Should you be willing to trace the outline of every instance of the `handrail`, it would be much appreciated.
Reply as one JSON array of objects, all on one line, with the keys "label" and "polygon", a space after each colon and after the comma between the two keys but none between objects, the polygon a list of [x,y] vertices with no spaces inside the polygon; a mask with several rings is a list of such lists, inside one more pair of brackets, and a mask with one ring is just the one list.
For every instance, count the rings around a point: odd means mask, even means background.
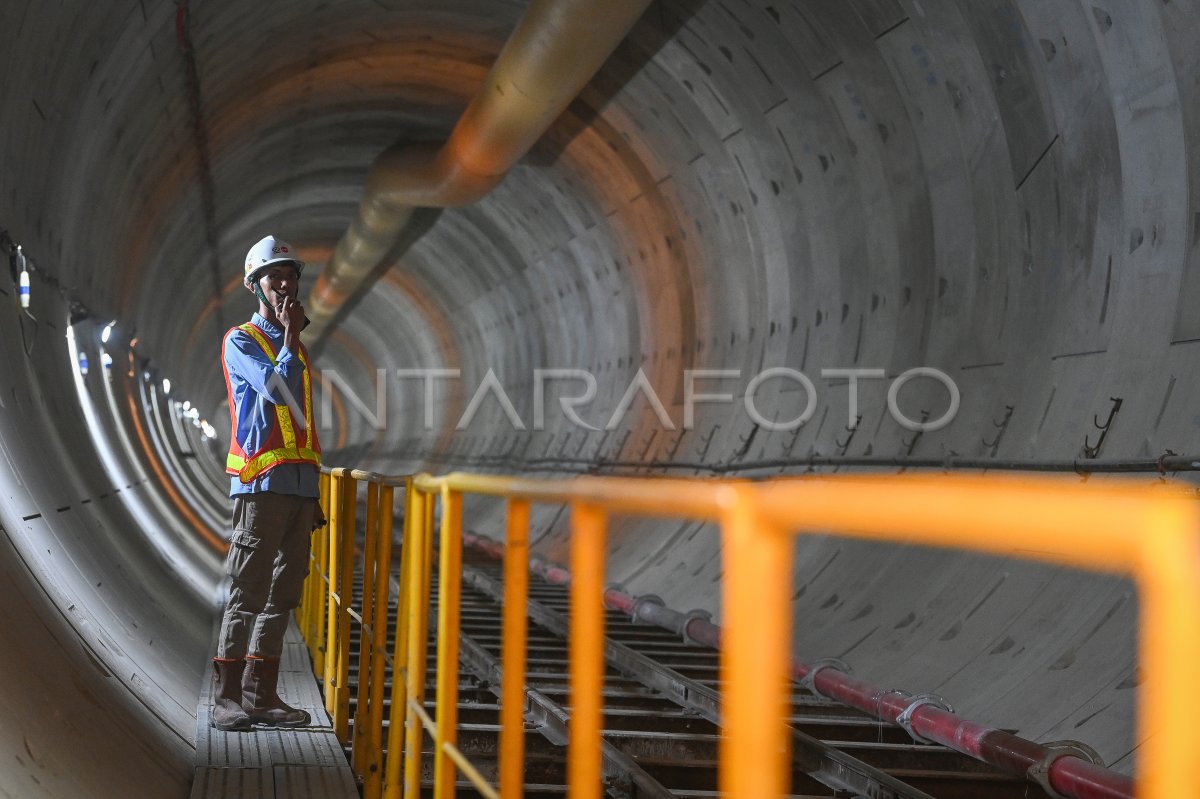
[{"label": "handrail", "polygon": [[[1072,781],[1090,786],[1087,797],[1125,797],[1133,795],[1133,779],[1102,767],[1093,753],[1077,742],[1039,743],[965,719],[941,704],[939,696],[925,695],[916,697],[900,689],[887,689],[849,677],[849,667],[835,658],[808,663],[799,661],[792,663],[790,676],[817,695],[833,699],[879,720],[903,727],[917,741],[938,743],[1019,776],[1026,776],[1045,786],[1049,768],[1065,752],[1082,756],[1079,762],[1067,761],[1061,767]],[[662,599],[653,595],[638,597],[625,593],[621,587],[609,585],[604,592],[604,607],[628,614],[635,623],[653,624],[681,636],[684,641],[719,649],[722,630],[701,612],[682,613],[664,606]],[[572,580],[569,571],[536,558],[529,562],[529,571],[553,584],[566,585]],[[497,559],[504,559],[504,543],[467,533],[463,543]]]},{"label": "handrail", "polygon": [[[352,749],[352,764],[356,773],[363,775],[365,796],[380,796],[384,777],[382,734],[386,666],[393,660],[386,652],[390,590],[394,488],[405,481],[358,470],[323,468],[320,478],[320,500],[328,523],[315,532],[309,574],[296,615],[312,656],[314,672],[325,681],[325,706],[340,742],[349,743],[349,692],[350,620],[360,623],[358,705]],[[358,482],[367,482],[367,503],[365,522],[363,600],[358,612],[351,601],[355,546],[355,526]]]},{"label": "handrail", "polygon": [[[816,531],[875,540],[968,549],[1132,575],[1142,593],[1141,663],[1144,676],[1137,720],[1142,737],[1137,796],[1152,799],[1185,795],[1193,788],[1190,756],[1200,745],[1193,719],[1200,718],[1200,701],[1190,689],[1192,672],[1200,657],[1200,530],[1193,498],[1171,487],[1090,486],[1047,477],[1037,479],[894,476],[816,476],[759,482],[718,480],[584,477],[567,480],[543,480],[458,473],[441,476],[392,477],[334,468],[326,496],[330,521],[327,557],[313,558],[313,573],[333,575],[323,596],[319,577],[306,594],[301,619],[320,617],[321,601],[327,606],[324,661],[328,705],[344,741],[343,691],[343,657],[348,663],[348,614],[333,592],[349,581],[356,482],[405,484],[404,542],[389,751],[386,765],[367,759],[380,772],[385,797],[418,794],[422,729],[434,735],[434,797],[453,796],[456,767],[470,777],[455,746],[463,494],[504,498],[508,506],[502,670],[501,797],[522,797],[521,701],[525,672],[529,508],[534,502],[571,505],[571,597],[570,678],[573,697],[568,772],[574,799],[599,798],[604,626],[604,542],[610,514],[685,517],[720,524],[725,566],[721,647],[723,736],[720,753],[721,791],[733,797],[784,796],[789,772],[784,710],[789,672],[791,549],[794,534]],[[429,726],[422,720],[433,551],[434,504],[442,506],[438,590],[438,719]],[[1086,761],[1068,752],[1039,765],[1044,786],[1065,796],[1088,797]],[[938,708],[921,706],[910,713],[912,722],[929,721]],[[386,585],[381,597],[377,579],[373,610],[387,609]],[[827,691],[834,671],[820,670],[816,688]],[[369,527],[389,513],[368,508]],[[382,705],[368,697],[366,713]],[[367,742],[378,725],[368,720]]]}]

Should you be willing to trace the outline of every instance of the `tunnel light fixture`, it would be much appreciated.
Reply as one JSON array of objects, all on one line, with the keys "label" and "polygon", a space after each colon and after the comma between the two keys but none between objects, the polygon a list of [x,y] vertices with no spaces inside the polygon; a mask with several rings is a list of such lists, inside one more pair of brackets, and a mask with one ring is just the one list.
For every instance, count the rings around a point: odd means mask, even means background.
[{"label": "tunnel light fixture", "polygon": [[107,344],[110,340],[114,325],[115,325],[115,321],[109,323],[103,330],[101,336],[101,342]]},{"label": "tunnel light fixture", "polygon": [[171,384],[170,379],[164,378],[162,382],[162,387],[164,394],[169,396],[171,389]]},{"label": "tunnel light fixture", "polygon": [[191,405],[190,401],[185,401],[182,407],[184,412],[185,411],[186,412],[191,410]]},{"label": "tunnel light fixture", "polygon": [[22,246],[17,246],[17,259],[20,266],[19,285],[20,305],[22,309],[28,309],[30,306],[30,279]]},{"label": "tunnel light fixture", "polygon": [[111,355],[107,352],[101,352],[101,360],[103,368],[108,369],[112,367],[113,360]]}]

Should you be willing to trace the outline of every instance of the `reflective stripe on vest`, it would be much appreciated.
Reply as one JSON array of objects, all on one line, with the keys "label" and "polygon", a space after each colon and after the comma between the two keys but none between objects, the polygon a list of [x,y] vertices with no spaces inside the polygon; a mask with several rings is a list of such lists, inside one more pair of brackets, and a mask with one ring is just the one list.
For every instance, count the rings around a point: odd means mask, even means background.
[{"label": "reflective stripe on vest", "polygon": [[[275,466],[285,463],[306,463],[316,466],[320,465],[320,448],[313,425],[312,385],[306,352],[302,344],[298,356],[305,368],[302,375],[304,404],[303,414],[306,424],[302,431],[302,440],[298,441],[291,411],[287,404],[275,404],[276,425],[260,450],[249,457],[245,454],[233,434],[226,466],[226,472],[238,475],[242,483],[248,483]],[[237,327],[253,338],[266,355],[273,367],[277,364],[277,356],[272,344],[263,331],[251,322]],[[232,430],[236,433],[231,382],[227,373],[226,378],[231,412]]]}]

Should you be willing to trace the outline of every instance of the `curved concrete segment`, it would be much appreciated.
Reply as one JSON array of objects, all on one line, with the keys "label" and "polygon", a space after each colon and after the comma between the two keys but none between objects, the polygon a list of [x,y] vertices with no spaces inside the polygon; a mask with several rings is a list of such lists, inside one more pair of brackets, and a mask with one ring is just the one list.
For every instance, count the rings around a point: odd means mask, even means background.
[{"label": "curved concrete segment", "polygon": [[[678,0],[656,3],[548,133],[484,201],[423,218],[420,234],[327,339],[319,383],[336,389],[320,419],[329,462],[388,472],[452,468],[566,473],[602,463],[723,465],[771,475],[814,454],[1018,459],[1139,458],[1196,451],[1200,282],[1191,196],[1197,180],[1200,7],[1192,1]],[[315,276],[354,215],[369,164],[390,146],[444,141],[523,11],[523,4],[454,0],[360,0],[280,4],[71,0],[0,5],[0,243],[30,257],[31,308],[18,309],[18,275],[0,279],[0,596],[3,637],[0,700],[5,715],[0,792],[11,796],[185,795],[190,777],[195,700],[208,652],[228,510],[221,461],[229,427],[216,352],[224,327],[252,310],[240,284],[242,253],[267,231],[296,243]],[[1126,773],[1134,769],[1137,598],[1129,581],[1010,560],[820,538],[798,547],[795,564],[796,653],[844,659],[866,680],[945,696],[963,714],[1038,740],[1081,739]],[[634,594],[657,593],[672,607],[715,611],[721,564],[715,531],[679,522],[641,521],[618,528],[607,575]],[[564,514],[547,508],[533,515],[540,555],[565,561]],[[937,379],[915,378],[887,399],[898,376],[922,366],[944,373],[961,395],[958,411],[941,429],[910,429],[945,414],[951,394]],[[468,502],[477,532],[499,533],[499,508]],[[852,417],[848,380],[826,370],[861,370]],[[798,371],[813,383],[812,416],[794,428],[809,402]]]}]

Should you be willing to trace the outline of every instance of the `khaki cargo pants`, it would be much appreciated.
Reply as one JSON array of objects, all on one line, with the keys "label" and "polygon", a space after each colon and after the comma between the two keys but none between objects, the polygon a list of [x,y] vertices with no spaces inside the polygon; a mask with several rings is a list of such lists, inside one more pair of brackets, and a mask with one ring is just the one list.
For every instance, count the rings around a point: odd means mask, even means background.
[{"label": "khaki cargo pants", "polygon": [[249,654],[271,658],[280,656],[289,614],[298,606],[309,563],[310,544],[317,506],[316,499],[268,492],[235,496],[233,514],[233,533],[224,568],[231,579],[229,598],[224,611],[217,649],[217,658],[240,659]]}]

